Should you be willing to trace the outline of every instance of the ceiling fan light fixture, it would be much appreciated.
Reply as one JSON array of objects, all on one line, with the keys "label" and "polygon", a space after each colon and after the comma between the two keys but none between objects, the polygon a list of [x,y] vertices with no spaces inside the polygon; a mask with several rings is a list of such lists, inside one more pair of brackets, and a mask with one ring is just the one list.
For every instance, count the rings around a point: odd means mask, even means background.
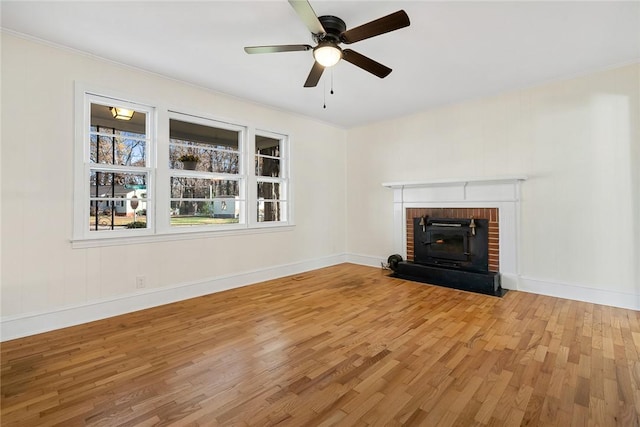
[{"label": "ceiling fan light fixture", "polygon": [[339,47],[334,44],[330,43],[321,44],[316,47],[313,52],[314,58],[319,64],[325,67],[330,67],[338,63],[342,57],[342,51]]},{"label": "ceiling fan light fixture", "polygon": [[307,44],[254,46],[244,47],[245,53],[252,54],[303,51],[313,50],[314,62],[311,70],[305,82],[303,87],[316,87],[325,69],[333,66],[343,59],[347,62],[380,78],[386,77],[393,70],[351,49],[342,49],[338,46],[343,43],[347,45],[394,31],[410,25],[409,17],[403,9],[348,30],[345,23],[340,17],[332,15],[317,16],[308,0],[288,0],[289,4],[295,11],[300,19],[311,33],[311,39],[318,45],[314,48]]},{"label": "ceiling fan light fixture", "polygon": [[111,107],[109,108],[112,114],[115,119],[124,120],[131,120],[133,116],[135,111],[133,110],[123,108],[115,107]]}]

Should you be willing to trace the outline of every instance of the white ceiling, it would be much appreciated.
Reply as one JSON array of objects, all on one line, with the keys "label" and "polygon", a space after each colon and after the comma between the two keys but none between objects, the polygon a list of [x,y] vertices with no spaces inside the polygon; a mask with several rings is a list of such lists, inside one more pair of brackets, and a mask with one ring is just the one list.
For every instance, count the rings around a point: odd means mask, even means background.
[{"label": "white ceiling", "polygon": [[[310,0],[317,15],[337,15],[351,28],[401,9],[406,11],[411,21],[410,27],[353,44],[348,47],[392,68],[393,72],[385,79],[380,79],[344,61],[325,73],[317,88],[302,88],[313,63],[311,51],[256,55],[244,54],[243,46],[273,44],[312,44],[310,34],[286,0],[260,1],[72,1],[1,1],[2,28],[77,49],[98,56],[192,83],[221,92],[304,115],[347,128],[386,118],[405,115],[421,110],[591,72],[617,65],[640,61],[640,2],[481,1],[334,1]],[[328,95],[332,74],[335,95]],[[326,94],[327,109],[323,109],[323,98]]]}]

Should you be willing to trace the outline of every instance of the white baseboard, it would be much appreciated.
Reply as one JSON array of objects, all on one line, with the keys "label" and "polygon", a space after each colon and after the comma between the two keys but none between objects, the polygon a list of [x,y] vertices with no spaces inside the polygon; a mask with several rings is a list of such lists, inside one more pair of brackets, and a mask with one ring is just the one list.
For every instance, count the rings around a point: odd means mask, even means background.
[{"label": "white baseboard", "polygon": [[361,265],[381,268],[381,262],[386,262],[388,256],[377,256],[358,254],[350,253],[346,253],[346,262]]},{"label": "white baseboard", "polygon": [[514,274],[500,272],[501,287],[504,289],[513,290],[517,290],[518,288],[519,279],[518,275]]},{"label": "white baseboard", "polygon": [[[140,310],[261,282],[347,262],[379,268],[381,261],[386,261],[385,257],[349,253],[335,255],[231,275],[217,277],[195,282],[184,283],[111,298],[93,301],[78,305],[63,307],[55,310],[4,317],[0,320],[0,341],[5,341],[107,318]],[[559,283],[527,277],[518,278],[518,290],[533,293],[636,310],[640,310],[640,294],[624,293],[590,288],[573,284]]]},{"label": "white baseboard", "polygon": [[83,304],[64,307],[55,310],[4,317],[0,320],[0,341],[5,341],[85,323],[175,302],[261,282],[347,262],[347,254],[339,254],[321,258],[230,275],[211,278],[195,282],[183,283],[156,289],[149,289],[144,291],[111,298],[92,301]]},{"label": "white baseboard", "polygon": [[635,310],[640,310],[640,294],[617,292],[591,288],[579,285],[573,284],[555,282],[520,276],[518,290],[521,291],[580,301]]}]

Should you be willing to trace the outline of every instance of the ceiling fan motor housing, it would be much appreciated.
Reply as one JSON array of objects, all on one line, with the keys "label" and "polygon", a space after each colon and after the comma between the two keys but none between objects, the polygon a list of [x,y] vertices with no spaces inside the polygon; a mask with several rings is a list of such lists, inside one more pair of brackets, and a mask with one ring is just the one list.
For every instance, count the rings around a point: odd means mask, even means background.
[{"label": "ceiling fan motor housing", "polygon": [[337,44],[341,42],[340,37],[342,33],[346,31],[346,25],[344,21],[338,17],[329,15],[325,15],[318,18],[325,30],[327,34],[314,35],[315,42],[328,41],[333,42]]}]

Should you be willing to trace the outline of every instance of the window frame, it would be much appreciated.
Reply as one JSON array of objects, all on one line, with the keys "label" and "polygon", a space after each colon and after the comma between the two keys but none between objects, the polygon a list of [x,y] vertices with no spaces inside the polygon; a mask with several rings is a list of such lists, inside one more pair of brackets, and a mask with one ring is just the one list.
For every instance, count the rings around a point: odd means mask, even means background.
[{"label": "window frame", "polygon": [[[291,197],[290,184],[289,136],[283,133],[279,133],[258,128],[256,128],[253,133],[251,140],[251,168],[250,191],[252,191],[250,215],[249,220],[252,227],[275,227],[287,225],[292,221]],[[284,204],[284,220],[276,221],[258,221],[258,205],[259,199],[257,195],[257,186],[259,182],[272,183],[276,183],[280,184],[281,192],[280,197],[277,201]],[[256,173],[255,163],[258,156],[255,145],[256,139],[259,135],[260,136],[280,141],[280,177],[275,177],[261,176]]]},{"label": "window frame", "polygon": [[[247,185],[247,161],[246,157],[248,134],[248,127],[207,117],[169,110],[167,117],[168,138],[165,153],[167,157],[166,167],[168,180],[167,185],[167,200],[169,205],[165,211],[169,212],[171,200],[172,202],[170,181],[172,177],[179,177],[238,181],[240,199],[244,206],[241,211],[238,223],[184,226],[183,227],[171,225],[171,217],[167,214],[167,219],[162,221],[160,227],[163,233],[173,233],[215,232],[223,230],[242,230],[247,228],[247,206],[248,202]],[[175,169],[169,168],[169,152],[172,146],[169,127],[171,119],[211,127],[239,132],[238,147],[237,153],[239,157],[238,174],[231,174],[220,172],[205,172]],[[234,149],[229,152],[236,152]]]},{"label": "window frame", "polygon": [[[225,120],[208,113],[195,113],[183,107],[173,108],[161,102],[152,102],[141,97],[134,98],[110,89],[98,88],[75,81],[73,206],[71,243],[73,248],[85,248],[133,244],[269,232],[291,231],[294,227],[291,169],[290,133],[264,130],[267,126],[258,127],[236,120]],[[175,119],[242,132],[239,142],[239,192],[244,201],[244,208],[237,223],[181,227],[172,226],[170,222],[171,178],[176,170],[169,168],[170,131],[170,119]],[[147,228],[100,231],[89,231],[90,198],[89,191],[90,156],[89,131],[92,102],[104,105],[126,107],[146,113],[146,166],[142,168],[138,166],[131,167],[132,174],[142,170],[148,174],[147,197]],[[280,200],[285,202],[285,221],[257,222],[257,182],[271,177],[257,177],[255,169],[255,143],[256,135],[277,139],[281,142],[280,163],[281,176],[275,179],[283,184]],[[190,176],[199,172],[177,170]],[[119,165],[104,165],[110,168],[120,169]],[[219,176],[229,176],[224,173],[206,173]]]},{"label": "window frame", "polygon": [[[156,110],[152,106],[112,96],[104,95],[96,91],[82,90],[78,97],[82,99],[76,98],[76,139],[74,161],[74,191],[73,240],[88,240],[142,236],[154,235],[155,215],[155,205],[154,196],[156,192],[155,185],[155,130]],[[147,184],[146,213],[147,227],[117,230],[95,231],[90,230],[90,214],[91,210],[90,179],[92,171],[106,173],[116,173],[120,172],[146,175]],[[128,166],[124,165],[91,163],[91,104],[122,107],[145,113],[145,166]],[[106,202],[112,198],[105,198]]]}]

